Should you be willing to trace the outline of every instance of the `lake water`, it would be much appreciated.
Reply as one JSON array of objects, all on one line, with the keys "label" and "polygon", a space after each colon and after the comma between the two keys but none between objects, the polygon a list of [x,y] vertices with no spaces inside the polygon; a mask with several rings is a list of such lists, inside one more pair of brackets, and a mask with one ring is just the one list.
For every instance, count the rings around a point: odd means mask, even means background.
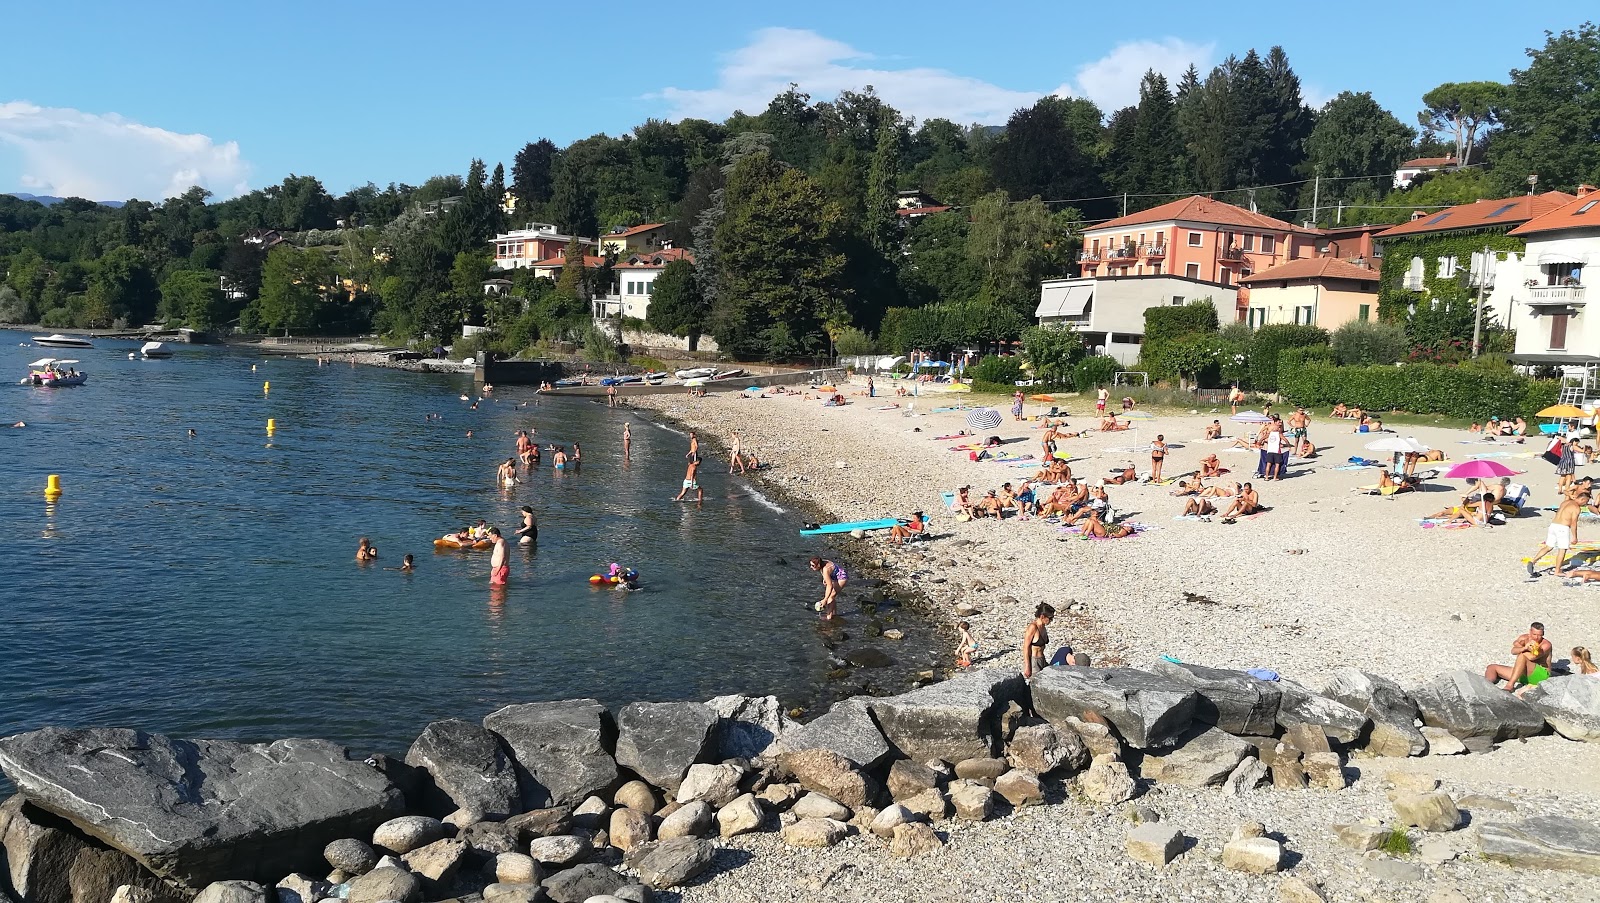
[{"label": "lake water", "polygon": [[[816,705],[875,681],[892,690],[939,658],[930,626],[906,611],[896,617],[908,640],[879,643],[899,660],[898,673],[862,670],[830,683],[831,656],[866,645],[862,614],[847,606],[844,640],[809,610],[821,587],[805,560],[826,547],[798,536],[799,514],[781,510],[711,457],[701,469],[704,507],[670,501],[682,479],[686,438],[633,413],[507,388],[472,411],[458,396],[471,390],[470,379],[259,357],[242,351],[182,346],[172,361],[126,360],[138,343],[102,340],[85,352],[19,347],[26,334],[0,332],[2,374],[13,384],[37,356],[74,356],[91,377],[82,389],[0,388],[0,422],[27,421],[27,429],[0,429],[0,524],[8,541],[0,550],[0,736],[49,724],[134,727],[196,737],[326,737],[367,750],[402,752],[426,722],[445,717],[477,718],[506,703],[594,696],[614,707],[633,700],[704,699],[724,693],[775,694],[791,705]],[[510,535],[522,504],[534,505],[542,530],[537,548],[513,547],[510,589],[498,597],[488,586],[487,553],[435,553],[430,540],[483,516]],[[554,472],[549,457],[513,491],[495,487],[494,467],[514,452],[513,430],[534,428],[541,443],[582,443],[582,470]],[[638,568],[644,589],[633,594],[592,588],[586,580],[613,560]],[[383,558],[365,567],[352,560],[358,537],[370,536]],[[61,474],[64,496],[49,506],[41,492],[50,473]],[[622,423],[632,422],[632,463],[621,460]],[[407,551],[417,556],[414,575],[389,570]]]}]

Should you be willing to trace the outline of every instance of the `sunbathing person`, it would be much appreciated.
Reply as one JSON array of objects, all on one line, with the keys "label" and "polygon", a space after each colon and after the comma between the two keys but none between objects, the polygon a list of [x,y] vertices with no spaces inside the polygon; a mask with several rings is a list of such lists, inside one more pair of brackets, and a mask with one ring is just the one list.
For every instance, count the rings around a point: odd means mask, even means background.
[{"label": "sunbathing person", "polygon": [[1260,512],[1260,508],[1258,496],[1251,483],[1244,483],[1241,492],[1223,515],[1223,523],[1231,523],[1239,517],[1246,516]]},{"label": "sunbathing person", "polygon": [[1090,507],[1088,511],[1088,517],[1082,528],[1082,535],[1086,537],[1105,538],[1120,538],[1136,533],[1133,528],[1125,524],[1106,524],[1102,519],[1101,510]]},{"label": "sunbathing person", "polygon": [[1121,468],[1110,471],[1111,475],[1105,478],[1104,482],[1117,485],[1132,483],[1137,481],[1137,475],[1133,465],[1129,464]]},{"label": "sunbathing person", "polygon": [[1532,622],[1528,631],[1516,638],[1511,645],[1511,652],[1516,662],[1510,666],[1492,664],[1485,669],[1484,678],[1493,684],[1498,684],[1501,680],[1507,681],[1507,692],[1514,692],[1519,682],[1525,682],[1529,687],[1549,678],[1552,652],[1552,644],[1544,637],[1545,629],[1541,622]]},{"label": "sunbathing person", "polygon": [[963,486],[957,490],[955,499],[952,504],[952,508],[956,513],[964,515],[971,518],[976,516],[973,505],[969,497],[970,486]]},{"label": "sunbathing person", "polygon": [[917,535],[925,532],[926,523],[923,517],[923,512],[915,512],[903,523],[898,523],[890,529],[889,542],[893,544],[900,544],[913,538]]},{"label": "sunbathing person", "polygon": [[1193,515],[1205,517],[1217,513],[1214,505],[1209,499],[1196,497],[1187,500],[1182,515],[1187,516]]},{"label": "sunbathing person", "polygon": [[1106,417],[1100,422],[1099,429],[1102,431],[1121,431],[1129,429],[1129,423],[1118,421],[1115,411],[1107,412]]},{"label": "sunbathing person", "polygon": [[1218,420],[1214,420],[1212,424],[1206,427],[1204,438],[1207,440],[1214,440],[1223,438],[1222,432],[1222,428]]},{"label": "sunbathing person", "polygon": [[1230,484],[1217,484],[1199,491],[1198,496],[1204,498],[1225,498],[1237,496],[1242,491],[1240,483],[1234,482]]},{"label": "sunbathing person", "polygon": [[991,516],[998,520],[1002,517],[1002,505],[995,490],[989,490],[983,499],[974,506],[974,517],[984,517]]},{"label": "sunbathing person", "polygon": [[1330,417],[1339,418],[1344,418],[1348,416],[1348,410],[1345,404],[1341,402],[1335,405],[1330,412]]},{"label": "sunbathing person", "polygon": [[1178,497],[1198,495],[1205,487],[1203,481],[1199,477],[1195,477],[1189,480],[1180,479],[1177,484],[1177,488],[1172,491],[1171,495]]},{"label": "sunbathing person", "polygon": [[1223,470],[1219,460],[1215,454],[1211,454],[1201,459],[1200,464],[1199,477],[1203,478],[1219,476]]},{"label": "sunbathing person", "polygon": [[1252,450],[1258,450],[1262,448],[1262,442],[1258,439],[1241,436],[1235,438],[1230,448],[1242,448]]},{"label": "sunbathing person", "polygon": [[1392,489],[1397,492],[1409,487],[1404,477],[1398,481],[1393,478],[1388,470],[1385,469],[1380,471],[1379,480],[1377,487],[1380,492],[1387,489]]}]

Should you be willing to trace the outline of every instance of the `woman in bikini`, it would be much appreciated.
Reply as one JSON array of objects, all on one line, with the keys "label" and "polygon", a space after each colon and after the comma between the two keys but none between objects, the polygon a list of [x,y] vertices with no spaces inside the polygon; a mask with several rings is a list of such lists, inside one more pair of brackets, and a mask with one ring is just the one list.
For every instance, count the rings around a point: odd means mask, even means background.
[{"label": "woman in bikini", "polygon": [[1124,524],[1107,524],[1103,521],[1100,509],[1091,507],[1088,511],[1088,518],[1082,529],[1082,536],[1105,539],[1121,538],[1133,534],[1135,529]]},{"label": "woman in bikini", "polygon": [[1162,468],[1167,451],[1167,447],[1164,441],[1164,435],[1157,434],[1150,448],[1152,467],[1149,482],[1158,483],[1162,482]]},{"label": "woman in bikini", "polygon": [[1025,679],[1030,678],[1036,670],[1041,670],[1045,667],[1046,661],[1044,650],[1049,641],[1048,629],[1055,615],[1055,609],[1047,603],[1040,603],[1036,609],[1035,616],[1028,626],[1024,635],[1021,649],[1023,656],[1023,675]]}]

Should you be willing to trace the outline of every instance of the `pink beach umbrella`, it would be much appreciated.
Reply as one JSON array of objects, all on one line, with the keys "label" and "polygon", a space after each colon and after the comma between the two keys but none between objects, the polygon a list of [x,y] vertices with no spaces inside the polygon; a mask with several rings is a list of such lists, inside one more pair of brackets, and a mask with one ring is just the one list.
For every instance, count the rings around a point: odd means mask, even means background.
[{"label": "pink beach umbrella", "polygon": [[1478,479],[1495,478],[1515,475],[1517,472],[1493,460],[1479,459],[1472,459],[1452,466],[1443,476],[1448,479]]}]

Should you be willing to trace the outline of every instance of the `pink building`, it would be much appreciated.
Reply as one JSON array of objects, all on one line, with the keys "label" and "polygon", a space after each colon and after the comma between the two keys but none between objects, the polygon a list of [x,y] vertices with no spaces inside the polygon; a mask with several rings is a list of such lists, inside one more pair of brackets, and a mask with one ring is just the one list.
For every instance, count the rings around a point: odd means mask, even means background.
[{"label": "pink building", "polygon": [[1111,279],[1146,276],[1169,276],[1238,289],[1236,315],[1240,320],[1248,306],[1248,287],[1238,285],[1241,278],[1293,260],[1316,255],[1317,232],[1213,199],[1193,196],[1109,221],[1084,231],[1080,261],[1084,278]]},{"label": "pink building", "polygon": [[[530,223],[527,228],[497,235],[491,242],[494,248],[494,267],[505,270],[539,266],[553,258],[562,256],[573,237],[559,232],[554,225],[539,223]],[[578,238],[578,242],[587,254],[597,250],[593,239]]]}]

